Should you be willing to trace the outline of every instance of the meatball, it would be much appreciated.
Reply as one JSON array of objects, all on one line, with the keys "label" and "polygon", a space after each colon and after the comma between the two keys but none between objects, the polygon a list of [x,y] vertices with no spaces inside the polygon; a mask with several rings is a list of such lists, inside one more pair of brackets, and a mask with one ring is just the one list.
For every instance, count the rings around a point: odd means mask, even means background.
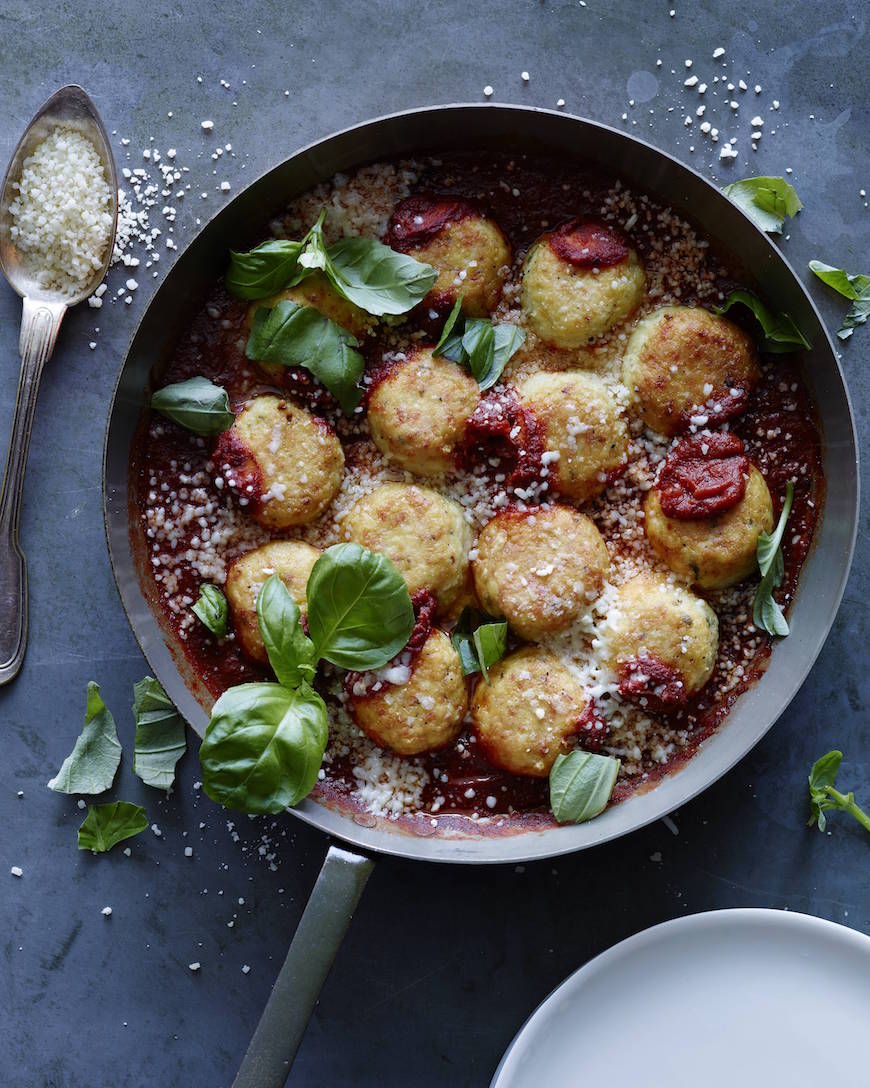
[{"label": "meatball", "polygon": [[441,310],[450,308],[461,294],[463,312],[472,317],[485,317],[494,310],[500,298],[503,282],[502,269],[511,264],[511,247],[498,225],[472,204],[464,200],[417,195],[402,201],[394,211],[388,231],[388,241],[392,247],[434,267],[439,275],[423,304]]},{"label": "meatball", "polygon": [[604,542],[592,520],[570,507],[553,505],[522,511],[511,509],[498,513],[483,529],[478,539],[472,566],[476,591],[484,609],[492,615],[506,618],[513,630],[524,639],[539,640],[565,629],[580,615],[599,594],[609,567],[609,556]]},{"label": "meatball", "polygon": [[577,348],[602,335],[627,318],[643,299],[646,281],[643,264],[622,233],[614,226],[594,219],[582,218],[573,220],[538,240],[527,256],[522,279],[521,302],[526,322],[540,339],[558,348]]},{"label": "meatball", "polygon": [[279,530],[308,523],[318,517],[328,506],[340,488],[344,467],[344,458],[340,442],[332,428],[324,421],[276,395],[262,395],[249,400],[237,415],[233,427],[218,438],[213,456],[217,472],[249,508],[253,518],[269,530]]},{"label": "meatball", "polygon": [[471,531],[460,506],[431,489],[403,483],[388,483],[379,486],[358,500],[345,518],[343,529],[345,539],[386,555],[404,576],[411,595],[422,589],[428,589],[437,597],[440,611],[446,609],[462,592],[466,582]]},{"label": "meatball", "polygon": [[681,586],[673,584],[659,574],[645,573],[634,577],[619,587],[600,631],[607,659],[620,678],[620,689],[626,696],[639,695],[653,704],[680,705],[706,683],[713,671],[718,648],[718,621],[715,613],[708,604]]},{"label": "meatball", "polygon": [[656,553],[676,573],[690,579],[698,586],[707,589],[723,588],[737,583],[753,573],[757,566],[756,546],[760,531],[771,532],[774,523],[772,500],[763,476],[755,466],[750,467],[743,498],[735,505],[716,515],[694,519],[679,519],[666,516],[662,510],[659,488],[649,490],[645,503],[645,521],[646,535]]},{"label": "meatball", "polygon": [[744,410],[753,387],[759,379],[760,373],[752,341],[741,329],[728,320],[699,307],[663,307],[644,317],[631,333],[623,360],[623,381],[630,391],[638,414],[646,426],[659,433],[671,436],[686,430],[695,417],[713,423],[723,422]]},{"label": "meatball", "polygon": [[593,497],[605,489],[627,464],[628,430],[615,399],[601,378],[584,372],[550,372],[535,374],[522,383],[518,391],[522,403],[531,410],[544,433],[545,460],[549,462],[549,479],[553,489],[570,498],[581,502]]},{"label": "meatball", "polygon": [[[468,708],[468,694],[458,654],[448,636],[434,627],[412,665],[407,680],[397,684],[366,678],[354,685],[349,696],[349,708],[356,722],[375,743],[406,757],[441,748],[453,741],[459,733]],[[403,666],[391,668],[392,673],[402,670]]]},{"label": "meatball", "polygon": [[547,776],[556,758],[572,747],[571,741],[581,728],[583,715],[589,700],[579,680],[555,655],[539,647],[526,647],[492,666],[489,671],[490,683],[478,682],[472,701],[472,723],[479,747],[492,764],[514,774],[542,778]]},{"label": "meatball", "polygon": [[448,359],[432,355],[431,348],[419,347],[409,352],[408,358],[393,365],[370,393],[368,405],[368,417],[373,441],[386,456],[407,470],[420,475],[438,475],[452,468],[455,450],[462,442],[467,422],[477,405],[480,395],[478,383],[466,370]]},{"label": "meatball", "polygon": [[228,569],[225,588],[226,597],[231,611],[235,635],[244,653],[255,661],[268,665],[268,658],[259,630],[256,608],[256,600],[262,585],[270,575],[277,574],[298,606],[303,616],[307,613],[306,586],[312,568],[321,553],[318,549],[300,541],[273,541],[245,553],[235,559]]}]

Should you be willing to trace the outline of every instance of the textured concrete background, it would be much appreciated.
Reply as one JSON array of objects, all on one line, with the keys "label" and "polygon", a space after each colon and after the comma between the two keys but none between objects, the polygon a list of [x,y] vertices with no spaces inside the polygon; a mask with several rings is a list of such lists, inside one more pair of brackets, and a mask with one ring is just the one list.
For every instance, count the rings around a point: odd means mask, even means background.
[{"label": "textured concrete background", "polygon": [[[0,694],[0,943],[0,1080],[6,1088],[139,1088],[150,1084],[211,1088],[230,1084],[325,852],[325,838],[292,820],[236,822],[236,842],[223,813],[197,793],[195,752],[181,766],[178,789],[166,802],[130,774],[131,686],[146,670],[118,602],[106,555],[100,503],[101,447],[110,392],[133,327],[157,281],[140,269],[134,301],[71,313],[43,382],[27,479],[22,534],[30,565],[31,635],[23,674]],[[174,145],[192,183],[173,233],[180,244],[231,195],[218,191],[221,179],[237,188],[311,139],[370,116],[421,104],[479,99],[489,83],[497,100],[556,106],[633,130],[719,179],[792,170],[805,209],[782,244],[799,270],[812,258],[868,272],[870,213],[858,190],[870,187],[867,5],[860,0],[740,4],[590,0],[586,3],[361,3],[91,2],[2,0],[3,63],[0,67],[0,163],[5,163],[27,119],[56,86],[75,80],[88,88],[113,131],[118,165],[138,166],[151,136],[162,150]],[[380,860],[320,1002],[292,1077],[294,1085],[485,1086],[513,1033],[549,990],[589,957],[632,932],[680,914],[731,906],[788,907],[870,930],[869,841],[857,826],[834,817],[829,837],[806,829],[805,773],[816,756],[837,745],[847,753],[842,780],[870,803],[865,720],[868,550],[864,534],[835,632],[796,701],[761,745],[722,781],[674,816],[677,836],[660,823],[611,846],[557,862],[477,871]],[[98,680],[128,749],[114,796],[143,803],[163,833],[133,840],[133,854],[95,857],[76,851],[76,802],[44,788],[80,730],[87,679]],[[18,299],[0,287],[0,436],[9,430],[17,369]],[[867,433],[869,328],[843,350],[862,439]],[[702,100],[683,85],[687,57],[708,88],[706,117],[722,132],[715,148],[684,120]],[[750,84],[735,118],[710,78],[725,72]],[[844,307],[820,286],[812,290],[834,328]],[[718,147],[737,134],[740,159],[720,168]],[[760,149],[749,149],[750,118],[758,112],[766,121]],[[258,851],[264,831],[274,839],[274,871]],[[230,142],[236,156],[211,160],[214,147]],[[216,122],[211,136],[199,129],[204,117]],[[110,293],[127,277],[115,270]]]}]

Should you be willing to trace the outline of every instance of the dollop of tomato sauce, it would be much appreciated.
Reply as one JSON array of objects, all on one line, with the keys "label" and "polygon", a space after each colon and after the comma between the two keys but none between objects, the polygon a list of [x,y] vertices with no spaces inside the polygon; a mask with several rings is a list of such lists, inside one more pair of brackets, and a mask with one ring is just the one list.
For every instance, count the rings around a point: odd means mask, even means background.
[{"label": "dollop of tomato sauce", "polygon": [[494,459],[506,473],[506,489],[525,488],[541,477],[544,442],[533,413],[522,404],[512,388],[482,397],[466,426],[462,447],[458,455],[460,467],[473,468],[481,464],[491,468]]},{"label": "dollop of tomato sauce", "polygon": [[586,269],[611,267],[627,260],[629,256],[629,244],[623,233],[612,224],[590,217],[577,217],[562,225],[549,235],[549,245],[555,255],[573,266]]},{"label": "dollop of tomato sauce", "polygon": [[679,670],[654,656],[650,655],[642,658],[636,658],[623,663],[619,670],[619,691],[624,697],[654,710],[669,711],[685,706],[688,700],[688,696],[683,677]]},{"label": "dollop of tomato sauce", "polygon": [[738,504],[744,496],[750,464],[743,441],[736,435],[724,431],[710,434],[695,435],[678,443],[667,457],[661,471],[657,485],[663,513],[668,517],[684,520],[707,518],[724,512]]},{"label": "dollop of tomato sauce", "polygon": [[213,455],[216,474],[222,476],[228,488],[242,499],[252,511],[258,508],[262,494],[262,477],[260,469],[252,452],[235,431],[231,429],[218,436],[215,443]]},{"label": "dollop of tomato sauce", "polygon": [[401,201],[395,208],[388,226],[386,241],[391,248],[404,252],[429,243],[447,224],[480,213],[469,201],[448,197],[441,197],[418,194]]}]

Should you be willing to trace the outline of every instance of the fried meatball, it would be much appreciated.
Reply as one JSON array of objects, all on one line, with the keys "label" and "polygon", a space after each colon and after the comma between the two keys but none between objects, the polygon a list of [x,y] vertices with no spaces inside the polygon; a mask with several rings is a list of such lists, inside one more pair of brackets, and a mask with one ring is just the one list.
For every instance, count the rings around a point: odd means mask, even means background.
[{"label": "fried meatball", "polygon": [[573,220],[538,240],[527,255],[522,279],[521,302],[526,323],[540,339],[558,348],[579,348],[627,318],[642,300],[646,283],[643,265],[636,252],[616,227],[598,220],[582,218]]},{"label": "fried meatball", "polygon": [[430,348],[418,347],[408,352],[408,357],[392,366],[371,392],[368,404],[368,418],[373,441],[386,456],[407,470],[420,475],[441,475],[452,467],[456,448],[461,444],[468,420],[474,411],[480,396],[478,383],[466,370],[448,359],[433,355]]},{"label": "fried meatball", "polygon": [[759,379],[760,373],[752,341],[737,325],[700,307],[663,307],[644,317],[633,330],[623,358],[623,381],[630,391],[638,414],[648,428],[670,437],[686,430],[694,417],[708,418],[711,424],[725,421],[744,410],[753,387]]},{"label": "fried meatball", "polygon": [[256,599],[263,584],[271,574],[277,574],[298,606],[303,616],[307,614],[306,588],[311,569],[321,553],[318,549],[300,541],[274,541],[244,553],[233,561],[227,572],[225,592],[232,616],[233,630],[242,649],[249,658],[268,665],[268,658],[259,630],[256,609]]},{"label": "fried meatball", "polygon": [[511,247],[498,225],[472,204],[464,200],[417,195],[402,201],[394,211],[388,231],[388,242],[392,247],[434,267],[439,274],[424,304],[442,310],[450,308],[461,294],[463,312],[472,317],[485,317],[494,310],[500,298],[503,282],[502,270],[511,264]]},{"label": "fried meatball", "polygon": [[332,428],[324,421],[276,395],[262,395],[249,400],[238,414],[231,429],[218,437],[213,458],[217,472],[248,506],[253,518],[269,530],[279,530],[308,523],[318,517],[330,503],[340,488],[344,467],[344,458],[340,442]]},{"label": "fried meatball", "polygon": [[410,675],[405,682],[396,684],[364,680],[352,688],[349,698],[349,708],[356,722],[375,743],[406,757],[442,748],[454,740],[461,730],[468,707],[468,694],[458,654],[448,636],[434,627],[410,668]]},{"label": "fried meatball", "polygon": [[772,500],[763,476],[755,466],[750,466],[744,496],[736,505],[716,515],[694,519],[679,519],[666,516],[662,510],[659,488],[654,488],[648,492],[645,504],[645,527],[647,537],[656,553],[674,571],[706,589],[724,588],[741,581],[754,572],[757,566],[756,547],[760,531],[771,532],[774,523]]},{"label": "fried meatball", "polygon": [[628,430],[615,399],[603,381],[597,376],[581,372],[551,372],[536,374],[524,381],[518,391],[522,403],[530,409],[544,433],[545,460],[549,461],[549,479],[554,490],[572,499],[582,502],[600,493],[626,465]]},{"label": "fried meatball", "polygon": [[[602,641],[608,661],[623,681],[638,664],[646,667],[646,677],[652,676],[657,684],[656,666],[661,666],[663,674],[671,673],[680,690],[662,701],[678,704],[705,685],[713,670],[718,648],[718,622],[715,612],[708,604],[683,587],[670,583],[664,576],[643,572],[619,587],[601,630]],[[672,678],[666,678],[661,683],[670,684]]]},{"label": "fried meatball", "polygon": [[432,489],[403,483],[386,483],[359,499],[346,516],[343,527],[344,538],[387,556],[404,576],[411,594],[427,588],[437,597],[440,611],[446,609],[462,591],[466,581],[472,534],[461,507]]},{"label": "fried meatball", "polygon": [[513,630],[524,639],[535,641],[564,630],[582,613],[599,594],[609,567],[609,556],[604,542],[592,520],[570,507],[554,505],[522,511],[511,509],[498,513],[480,533],[472,566],[476,591],[483,608],[493,616],[506,618]]},{"label": "fried meatball", "polygon": [[479,747],[492,764],[514,774],[542,778],[547,776],[557,757],[572,748],[571,740],[581,728],[583,713],[589,701],[587,694],[577,678],[555,655],[539,647],[526,647],[492,666],[489,671],[490,682],[480,681],[476,686],[472,702],[472,723]]}]

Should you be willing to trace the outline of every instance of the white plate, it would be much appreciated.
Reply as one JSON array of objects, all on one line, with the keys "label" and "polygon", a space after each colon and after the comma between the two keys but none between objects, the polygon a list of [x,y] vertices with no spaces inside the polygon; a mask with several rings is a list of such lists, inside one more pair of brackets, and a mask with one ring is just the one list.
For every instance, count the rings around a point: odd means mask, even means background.
[{"label": "white plate", "polygon": [[826,1084],[870,1085],[870,937],[830,922],[788,911],[739,909],[693,915],[650,928],[612,947],[575,972],[537,1008],[508,1048],[490,1088],[545,1088],[604,1085],[608,1088],[780,1088],[814,1088]]}]

